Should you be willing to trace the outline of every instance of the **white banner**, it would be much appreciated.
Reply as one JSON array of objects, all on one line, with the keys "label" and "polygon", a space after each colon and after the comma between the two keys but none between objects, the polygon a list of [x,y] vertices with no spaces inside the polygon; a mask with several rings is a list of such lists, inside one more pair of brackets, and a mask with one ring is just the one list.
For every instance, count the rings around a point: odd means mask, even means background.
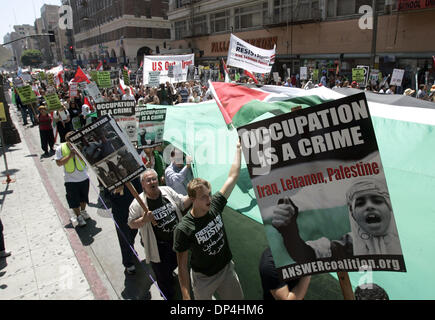
[{"label": "white banner", "polygon": [[275,54],[276,44],[273,49],[269,50],[264,49],[256,47],[246,42],[231,34],[229,50],[228,51],[227,65],[235,67],[244,69],[251,72],[262,73],[270,73],[273,64],[275,59]]},{"label": "white banner", "polygon": [[390,85],[401,86],[405,70],[401,69],[394,69],[393,72],[391,80]]},{"label": "white banner", "polygon": [[186,81],[187,79],[188,65],[194,65],[194,54],[189,54],[187,55],[163,56],[144,56],[143,75],[143,83],[146,87],[149,82],[149,72],[156,71],[160,71],[160,83],[173,82],[168,76],[169,66],[174,66],[174,72],[175,74],[178,65],[181,70],[181,75],[178,81]]}]

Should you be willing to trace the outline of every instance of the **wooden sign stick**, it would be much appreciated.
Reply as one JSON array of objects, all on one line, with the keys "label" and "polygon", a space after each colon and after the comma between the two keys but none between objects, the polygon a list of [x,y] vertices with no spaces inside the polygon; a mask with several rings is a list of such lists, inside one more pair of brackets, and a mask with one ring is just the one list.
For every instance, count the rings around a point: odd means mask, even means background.
[{"label": "wooden sign stick", "polygon": [[349,277],[347,272],[337,272],[337,276],[338,276],[341,288],[343,294],[344,300],[355,300],[354,295],[350,281]]},{"label": "wooden sign stick", "polygon": [[130,183],[132,182],[126,182],[125,184],[131,193],[138,202],[146,214],[149,210],[146,206],[145,204],[139,196],[138,192],[136,190],[132,184]]}]

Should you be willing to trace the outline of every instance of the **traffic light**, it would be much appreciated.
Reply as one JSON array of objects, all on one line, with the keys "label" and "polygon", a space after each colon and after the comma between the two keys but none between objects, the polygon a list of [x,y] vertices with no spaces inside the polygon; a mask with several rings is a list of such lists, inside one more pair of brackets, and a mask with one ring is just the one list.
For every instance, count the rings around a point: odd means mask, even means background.
[{"label": "traffic light", "polygon": [[48,31],[49,35],[49,39],[50,43],[54,43],[55,41],[55,36],[54,31]]}]

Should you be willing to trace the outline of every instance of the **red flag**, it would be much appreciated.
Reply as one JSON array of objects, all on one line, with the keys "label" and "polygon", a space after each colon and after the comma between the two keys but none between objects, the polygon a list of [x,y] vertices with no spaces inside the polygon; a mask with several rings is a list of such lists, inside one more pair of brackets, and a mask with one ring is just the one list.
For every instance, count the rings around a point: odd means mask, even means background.
[{"label": "red flag", "polygon": [[85,104],[89,106],[91,111],[92,111],[93,113],[94,109],[92,105],[86,96],[84,98],[84,104]]},{"label": "red flag", "polygon": [[78,82],[76,83],[85,82],[89,83],[91,82],[83,71],[79,66],[78,68],[75,76],[72,80],[72,82]]},{"label": "red flag", "polygon": [[237,85],[237,84],[217,82],[213,82],[210,88],[212,91],[218,106],[223,116],[226,123],[227,124],[231,123],[234,116],[245,104],[255,99],[262,101],[270,94],[266,93],[246,87]]},{"label": "red flag", "polygon": [[100,61],[96,69],[98,71],[103,71],[103,65],[102,61]]},{"label": "red flag", "polygon": [[251,78],[257,85],[258,83],[258,81],[253,74],[246,70],[244,70],[244,74]]}]

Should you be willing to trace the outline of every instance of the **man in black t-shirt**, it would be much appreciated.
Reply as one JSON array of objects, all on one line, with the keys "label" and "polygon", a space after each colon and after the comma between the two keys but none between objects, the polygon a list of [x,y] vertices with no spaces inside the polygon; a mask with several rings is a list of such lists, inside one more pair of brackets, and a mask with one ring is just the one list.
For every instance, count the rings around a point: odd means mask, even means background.
[{"label": "man in black t-shirt", "polygon": [[307,292],[311,277],[307,276],[297,279],[286,281],[284,281],[280,278],[274,262],[270,248],[268,246],[264,251],[261,257],[259,268],[263,292],[263,300],[302,300]]},{"label": "man in black t-shirt", "polygon": [[190,206],[191,201],[188,197],[178,194],[170,188],[165,186],[160,187],[158,183],[158,176],[156,171],[152,169],[147,169],[141,176],[141,182],[144,192],[138,195],[148,209],[146,213],[135,198],[129,208],[128,226],[133,229],[139,229],[144,245],[146,263],[150,263],[155,274],[158,286],[162,294],[167,300],[171,300],[175,298],[175,291],[173,273],[177,266],[177,260],[175,252],[172,250],[173,238],[173,233],[176,225],[181,220],[183,211]]},{"label": "man in black t-shirt", "polygon": [[243,299],[243,293],[235,270],[222,219],[222,213],[229,197],[237,181],[240,171],[241,154],[240,143],[238,143],[235,158],[227,180],[219,191],[211,198],[211,187],[209,182],[199,178],[193,179],[188,185],[188,195],[193,203],[193,207],[182,219],[174,231],[174,249],[177,253],[180,288],[184,300],[190,300],[190,282],[187,265],[188,261],[188,251],[191,250],[192,284],[193,292],[196,300],[211,300],[214,293],[218,293],[221,299]]}]

